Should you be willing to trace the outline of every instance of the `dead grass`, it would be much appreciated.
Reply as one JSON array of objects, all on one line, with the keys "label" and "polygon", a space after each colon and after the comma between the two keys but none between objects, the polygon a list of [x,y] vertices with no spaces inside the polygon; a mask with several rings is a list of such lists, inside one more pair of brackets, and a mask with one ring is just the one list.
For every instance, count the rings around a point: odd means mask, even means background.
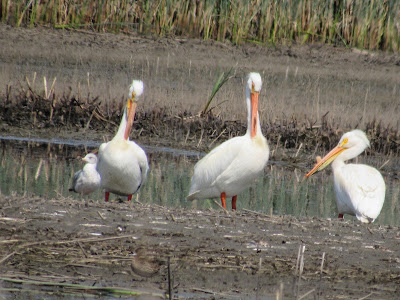
[{"label": "dead grass", "polygon": [[[292,94],[301,83],[296,82],[296,78],[285,78],[270,94],[265,86],[262,98],[261,113],[263,132],[270,142],[278,148],[298,150],[300,146],[306,151],[322,151],[332,148],[348,128],[360,128],[366,131],[371,141],[371,151],[387,155],[400,156],[400,135],[398,127],[390,120],[395,113],[391,106],[381,114],[386,116],[386,123],[373,112],[364,109],[365,98],[353,102],[354,95],[345,98],[345,92],[335,87],[323,95],[321,91],[328,90],[323,86],[329,84],[321,79],[316,82],[307,81],[303,96],[292,97]],[[146,89],[146,99],[158,99],[158,101],[143,101],[139,106],[135,123],[134,139],[143,138],[147,141],[165,139],[176,145],[192,148],[207,149],[224,140],[242,134],[246,131],[246,125],[243,100],[231,100],[243,94],[244,76],[237,76],[221,88],[217,102],[228,102],[214,108],[213,112],[201,117],[199,113],[204,104],[198,92],[189,94],[184,83],[178,84],[176,89],[163,87]],[[59,94],[56,85],[51,93],[37,90],[33,87],[35,82],[27,78],[25,84],[18,89],[7,86],[4,98],[1,102],[1,119],[10,126],[23,126],[38,129],[62,128],[66,130],[80,130],[85,129],[114,131],[119,122],[124,103],[124,98],[111,100],[100,96],[93,96],[81,92],[75,93],[70,89]],[[328,97],[343,98],[350,102],[338,101],[331,112],[332,106],[328,99]],[[352,85],[352,93],[362,93],[362,91]],[[264,82],[274,81],[264,74]],[[187,105],[186,100],[190,100],[191,105]],[[377,92],[371,88],[369,93]]]}]

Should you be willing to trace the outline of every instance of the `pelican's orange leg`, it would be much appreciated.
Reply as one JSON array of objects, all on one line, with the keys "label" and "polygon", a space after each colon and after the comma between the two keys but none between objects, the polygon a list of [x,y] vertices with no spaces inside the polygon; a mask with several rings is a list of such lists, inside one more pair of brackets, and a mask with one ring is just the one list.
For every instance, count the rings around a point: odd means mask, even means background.
[{"label": "pelican's orange leg", "polygon": [[132,198],[132,194],[128,195],[128,201],[131,201]]},{"label": "pelican's orange leg", "polygon": [[237,195],[236,195],[232,197],[232,210],[235,211],[236,209],[236,205]]},{"label": "pelican's orange leg", "polygon": [[339,214],[338,217],[339,219],[343,219],[344,215],[343,217],[343,214]]},{"label": "pelican's orange leg", "polygon": [[106,191],[105,194],[105,202],[108,202],[109,200],[109,195],[110,193]]},{"label": "pelican's orange leg", "polygon": [[226,193],[224,192],[222,192],[220,196],[221,200],[221,203],[224,209],[226,209]]}]

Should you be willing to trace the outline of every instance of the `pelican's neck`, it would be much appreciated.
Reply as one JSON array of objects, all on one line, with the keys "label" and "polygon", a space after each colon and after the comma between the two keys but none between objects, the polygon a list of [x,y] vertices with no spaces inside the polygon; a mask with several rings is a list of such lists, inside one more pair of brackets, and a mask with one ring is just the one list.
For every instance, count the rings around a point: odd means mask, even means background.
[{"label": "pelican's neck", "polygon": [[123,112],[123,117],[121,118],[121,122],[119,126],[118,130],[115,136],[115,138],[119,138],[124,139],[124,136],[127,125],[128,119],[127,107],[125,105],[124,114]]},{"label": "pelican's neck", "polygon": [[[251,136],[252,120],[252,115],[251,96],[250,88],[246,87],[246,95],[247,115],[247,128],[246,135],[247,135]],[[256,135],[262,135],[260,121],[258,112],[257,111],[256,124]]]},{"label": "pelican's neck", "polygon": [[334,173],[338,171],[339,169],[345,165],[345,163],[343,159],[342,159],[338,156],[332,163],[332,169]]},{"label": "pelican's neck", "polygon": [[334,171],[339,169],[340,168],[345,165],[345,161],[355,158],[359,155],[365,150],[366,146],[362,144],[358,144],[360,145],[355,145],[351,147],[346,149],[341,153],[340,153],[337,157],[332,163],[332,168]]}]

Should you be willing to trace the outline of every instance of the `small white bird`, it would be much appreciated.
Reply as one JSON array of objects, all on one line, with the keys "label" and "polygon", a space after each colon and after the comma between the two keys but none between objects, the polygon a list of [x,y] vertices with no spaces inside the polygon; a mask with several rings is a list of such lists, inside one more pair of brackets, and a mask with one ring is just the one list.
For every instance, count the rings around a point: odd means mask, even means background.
[{"label": "small white bird", "polygon": [[143,91],[143,82],[138,80],[133,80],[132,84],[129,91],[129,96],[117,134],[110,142],[101,144],[99,149],[97,169],[101,177],[101,186],[105,191],[105,201],[108,201],[110,192],[122,196],[128,196],[128,201],[132,199],[132,194],[136,192],[144,182],[146,180],[147,174],[149,168],[146,154],[144,150],[134,142],[129,140],[129,136],[133,124],[138,97],[142,95]]},{"label": "small white bird", "polygon": [[236,203],[237,195],[252,184],[254,181],[263,171],[269,157],[269,148],[266,139],[262,134],[258,112],[258,99],[262,84],[260,73],[250,73],[247,80],[246,89],[247,117],[247,131],[244,136],[236,137],[228,140],[215,148],[195,165],[188,200],[221,197],[222,207],[226,208],[226,197],[232,197],[232,210],[236,210]]},{"label": "small white bird", "polygon": [[80,194],[85,195],[92,193],[100,187],[100,176],[96,169],[97,161],[97,156],[93,153],[88,153],[82,160],[86,163],[82,170],[77,171],[73,176],[72,185],[69,191],[73,191]]},{"label": "small white bird", "polygon": [[344,134],[336,147],[329,152],[326,156],[319,160],[312,170],[305,176],[308,177],[332,163],[334,179],[334,186],[336,197],[336,201],[339,213],[338,217],[343,219],[343,214],[349,214],[357,217],[361,222],[368,223],[373,222],[379,215],[383,205],[385,196],[385,183],[383,177],[377,169],[363,164],[345,164],[344,162],[357,156],[370,146],[370,142],[364,132],[360,130],[354,130]]}]

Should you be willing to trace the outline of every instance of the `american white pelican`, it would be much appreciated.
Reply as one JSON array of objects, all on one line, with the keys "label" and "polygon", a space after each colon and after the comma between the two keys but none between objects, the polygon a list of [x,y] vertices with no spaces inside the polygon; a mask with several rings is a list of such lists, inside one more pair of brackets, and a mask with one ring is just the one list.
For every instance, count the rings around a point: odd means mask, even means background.
[{"label": "american white pelican", "polygon": [[134,79],[130,87],[129,96],[117,134],[110,142],[101,144],[99,149],[97,169],[101,177],[101,185],[105,192],[105,201],[108,201],[110,192],[116,194],[124,196],[128,196],[128,200],[131,200],[132,196],[140,187],[146,179],[149,167],[147,157],[143,149],[134,142],[129,140],[129,136],[134,120],[137,99],[143,92],[143,82]]},{"label": "american white pelican", "polygon": [[262,84],[261,76],[257,73],[250,73],[246,85],[247,121],[248,125],[246,135],[233,138],[223,143],[215,148],[195,165],[188,200],[221,197],[222,207],[226,208],[225,197],[232,197],[232,210],[236,210],[236,204],[237,194],[247,188],[262,173],[267,161],[269,157],[269,148],[265,137],[262,135],[258,112],[258,99]]},{"label": "american white pelican", "polygon": [[85,195],[92,193],[100,187],[100,176],[96,169],[97,161],[97,156],[93,153],[88,153],[82,160],[86,163],[82,170],[76,172],[73,177],[72,185],[69,191],[73,191],[80,194]]},{"label": "american white pelican", "polygon": [[383,178],[379,171],[372,167],[362,164],[345,164],[344,162],[357,156],[370,146],[370,142],[364,132],[360,130],[353,130],[343,135],[336,147],[329,152],[326,156],[319,160],[317,158],[317,163],[311,171],[305,176],[308,177],[318,171],[322,170],[332,162],[332,166],[334,177],[334,186],[336,197],[336,201],[339,213],[338,217],[343,219],[343,214],[349,214],[357,217],[361,222],[368,223],[373,222],[379,215],[383,205],[385,196],[385,183]]}]

